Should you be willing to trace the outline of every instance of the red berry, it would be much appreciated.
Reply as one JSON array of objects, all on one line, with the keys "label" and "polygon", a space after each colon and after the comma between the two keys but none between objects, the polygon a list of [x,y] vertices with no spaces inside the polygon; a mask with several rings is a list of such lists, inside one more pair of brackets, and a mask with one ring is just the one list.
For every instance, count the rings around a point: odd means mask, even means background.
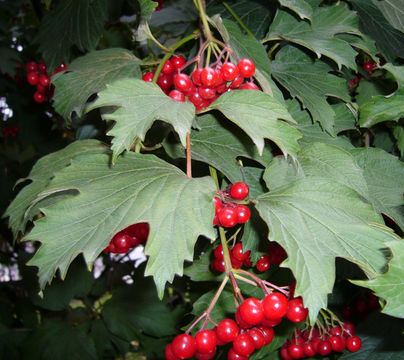
[{"label": "red berry", "polygon": [[240,331],[239,327],[235,321],[231,319],[223,319],[218,325],[216,329],[216,334],[218,339],[223,342],[226,343],[231,342],[236,338]]},{"label": "red berry", "polygon": [[223,248],[221,244],[217,246],[214,251],[214,256],[219,260],[224,260],[224,257]]},{"label": "red berry", "polygon": [[183,92],[187,92],[191,89],[193,85],[191,80],[189,76],[188,75],[183,73],[175,74],[173,80],[175,88]]},{"label": "red berry", "polygon": [[266,339],[262,331],[257,328],[252,328],[247,331],[247,333],[251,338],[253,341],[255,349],[259,349],[266,345]]},{"label": "red berry", "polygon": [[355,335],[356,331],[355,325],[352,323],[347,321],[343,323],[343,331],[344,329],[343,335],[347,337],[350,337]]},{"label": "red berry", "polygon": [[39,82],[36,86],[37,91],[43,94],[46,94],[48,90],[48,87],[46,87],[42,85]]},{"label": "red berry", "polygon": [[247,184],[243,182],[236,182],[231,186],[230,193],[231,198],[235,199],[236,200],[243,200],[248,196],[249,192],[249,188]]},{"label": "red berry", "polygon": [[181,55],[175,55],[170,58],[171,62],[175,70],[181,70],[181,68],[185,65],[186,61],[184,57]]},{"label": "red berry", "polygon": [[43,103],[46,99],[46,96],[43,94],[37,91],[36,91],[33,96],[35,102],[39,103]]},{"label": "red berry", "polygon": [[236,78],[239,74],[239,68],[234,64],[230,62],[225,62],[227,63],[224,63],[221,70],[221,74],[224,80],[227,81],[232,81],[236,79]]},{"label": "red berry", "polygon": [[258,329],[263,333],[265,340],[265,345],[267,345],[271,343],[274,337],[274,331],[272,327],[259,326]]},{"label": "red berry", "polygon": [[234,257],[232,253],[230,253],[230,257],[232,266],[233,268],[238,269],[242,267],[243,265],[243,261],[240,260]]},{"label": "red berry", "polygon": [[243,250],[242,243],[236,243],[232,250],[232,255],[237,259],[241,261],[243,261],[245,258],[245,253],[244,255]]},{"label": "red berry", "polygon": [[145,73],[142,77],[142,80],[146,82],[152,82],[153,80],[153,79],[155,72],[153,71],[154,72],[149,72]]},{"label": "red berry", "polygon": [[197,352],[203,354],[212,352],[215,348],[217,343],[216,333],[214,331],[210,330],[203,330],[198,332],[195,336],[196,343],[197,347]]},{"label": "red berry", "polygon": [[49,86],[50,82],[50,78],[45,74],[41,74],[43,75],[40,75],[39,79],[39,83],[43,86],[45,87]]},{"label": "red berry", "polygon": [[29,73],[38,71],[38,65],[34,62],[28,62],[26,65],[26,72]]},{"label": "red berry", "polygon": [[218,219],[220,224],[224,227],[232,227],[237,224],[237,213],[235,209],[236,208],[228,207],[224,207],[218,214]]},{"label": "red berry", "polygon": [[220,198],[216,197],[214,197],[215,211],[216,214],[223,208],[223,204]]},{"label": "red berry", "polygon": [[280,293],[274,292],[265,296],[262,302],[264,310],[264,315],[266,319],[273,320],[277,320],[281,318],[286,315],[288,308],[288,301],[285,295]]},{"label": "red berry", "polygon": [[358,351],[361,347],[362,343],[360,338],[356,336],[352,336],[346,340],[346,347],[349,351],[354,352]]},{"label": "red berry", "polygon": [[200,95],[203,99],[208,100],[215,98],[216,94],[216,90],[214,89],[215,88],[202,86],[198,88],[198,91]]},{"label": "red berry", "polygon": [[207,353],[203,353],[197,352],[194,354],[194,357],[198,360],[209,360],[213,358],[215,356],[216,352],[216,346],[213,350]]},{"label": "red berry", "polygon": [[111,242],[115,245],[116,253],[126,253],[130,250],[131,244],[131,237],[128,235],[121,232],[119,232],[112,238]]},{"label": "red berry", "polygon": [[248,78],[253,76],[255,72],[255,65],[253,61],[247,58],[244,58],[239,61],[237,65],[239,69],[240,73],[244,78]]},{"label": "red berry", "polygon": [[35,72],[31,72],[27,74],[27,80],[30,85],[37,85],[39,82],[39,75]]},{"label": "red berry", "polygon": [[259,90],[258,86],[252,82],[248,82],[239,87],[240,90]]},{"label": "red berry", "polygon": [[164,64],[161,70],[161,73],[169,75],[173,73],[175,69],[170,59],[168,59]]},{"label": "red berry", "polygon": [[240,75],[235,78],[237,79],[235,79],[231,82],[229,87],[232,89],[236,89],[240,87],[242,84],[244,80],[243,76]]},{"label": "red berry", "polygon": [[225,269],[225,264],[224,260],[220,260],[215,258],[215,259],[212,260],[211,265],[212,269],[219,272],[223,272],[227,269]]},{"label": "red berry", "polygon": [[317,345],[317,353],[324,356],[330,354],[332,350],[332,348],[331,343],[327,340],[320,340],[320,341]]},{"label": "red berry", "polygon": [[376,64],[374,62],[370,61],[366,62],[363,65],[364,70],[369,71],[371,71],[375,69],[376,68]]},{"label": "red berry", "polygon": [[170,75],[164,74],[160,74],[157,80],[157,84],[164,92],[164,90],[166,91],[170,89],[173,84],[173,77]]},{"label": "red berry", "polygon": [[290,344],[288,347],[288,352],[291,358],[294,359],[300,359],[304,357],[304,349],[302,345],[296,344]]},{"label": "red berry", "polygon": [[198,86],[201,86],[202,84],[200,77],[203,70],[202,68],[198,68],[193,71],[192,76],[193,83]]},{"label": "red berry", "polygon": [[[332,350],[337,352],[341,352],[344,350],[345,346],[345,339],[343,337],[335,335],[331,336],[328,340],[331,344]],[[343,338],[344,339],[344,343],[343,340]]]},{"label": "red berry", "polygon": [[165,349],[165,356],[166,360],[179,360],[180,358],[174,355],[174,353],[172,351],[172,345],[170,344],[168,344]]},{"label": "red berry", "polygon": [[260,301],[256,298],[252,297],[248,298],[243,302],[239,308],[240,310],[240,317],[247,323],[248,323],[252,325],[256,325],[260,323],[264,318],[264,310],[262,305]]},{"label": "red berry", "polygon": [[248,356],[254,352],[255,348],[254,343],[252,339],[248,334],[244,333],[245,334],[240,334],[234,339],[233,344],[233,348],[235,352],[236,353],[240,355]]},{"label": "red berry", "polygon": [[334,327],[329,331],[330,335],[332,335],[341,336],[342,334],[342,328],[340,326],[336,326]]},{"label": "red berry", "polygon": [[316,352],[312,343],[310,342],[308,343],[306,343],[303,345],[304,353],[306,356],[307,357],[311,357],[315,356]]},{"label": "red berry", "polygon": [[196,341],[191,335],[185,334],[180,334],[175,337],[172,343],[172,351],[174,355],[181,359],[186,359],[192,357],[196,351],[197,345],[196,346]]},{"label": "red berry", "polygon": [[286,315],[287,318],[291,321],[296,323],[300,323],[306,319],[308,313],[308,309],[304,307],[301,297],[300,297],[292,299],[288,301],[288,309]]},{"label": "red berry", "polygon": [[189,94],[188,97],[190,102],[194,104],[197,108],[201,106],[204,102],[204,100],[200,95],[198,91],[196,89],[196,91]]},{"label": "red berry", "polygon": [[38,63],[38,71],[42,74],[46,74],[46,65],[44,61],[42,61]]},{"label": "red berry", "polygon": [[216,70],[212,68],[208,67],[203,69],[202,70],[200,74],[200,81],[202,85],[208,87],[215,86],[219,79],[218,78],[218,74]]},{"label": "red berry", "polygon": [[175,90],[171,90],[169,94],[169,97],[176,101],[180,102],[184,102],[185,100],[185,94],[178,90],[173,89]]},{"label": "red berry", "polygon": [[288,348],[283,346],[280,351],[280,356],[281,354],[282,359],[287,360],[293,360],[293,358],[289,355]]},{"label": "red berry", "polygon": [[250,209],[247,206],[243,205],[237,205],[236,209],[237,213],[237,222],[240,223],[246,223],[250,219],[251,213]]},{"label": "red berry", "polygon": [[235,352],[233,348],[231,348],[228,353],[227,359],[230,360],[248,360],[248,356],[240,355]]},{"label": "red berry", "polygon": [[270,266],[270,262],[269,257],[268,255],[264,254],[259,259],[256,264],[256,267],[258,271],[263,272],[268,270]]},{"label": "red berry", "polygon": [[285,250],[279,245],[273,242],[271,242],[269,248],[269,252],[270,260],[271,264],[279,265],[287,258],[287,254]]}]

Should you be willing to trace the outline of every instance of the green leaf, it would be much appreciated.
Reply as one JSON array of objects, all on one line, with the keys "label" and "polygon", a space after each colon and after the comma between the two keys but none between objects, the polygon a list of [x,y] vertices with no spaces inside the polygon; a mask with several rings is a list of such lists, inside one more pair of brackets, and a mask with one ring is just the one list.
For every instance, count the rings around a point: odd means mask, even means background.
[{"label": "green leaf", "polygon": [[52,320],[48,320],[35,329],[24,342],[23,349],[24,358],[28,358],[34,360],[58,360],[71,359],[94,360],[98,359],[94,343],[90,337],[80,328],[71,326],[66,322]]},{"label": "green leaf", "polygon": [[102,34],[104,26],[104,22],[107,21],[107,0],[101,0],[93,1],[89,0],[67,0],[60,3],[43,17],[35,42],[39,45],[39,49],[47,65],[48,69],[54,69],[62,62],[69,62],[70,58],[70,50],[72,46],[77,46],[78,49],[83,52],[90,50],[94,50]]},{"label": "green leaf", "polygon": [[395,138],[397,141],[396,145],[400,152],[400,155],[403,156],[404,152],[404,126],[396,126],[394,129],[393,134]]},{"label": "green leaf", "polygon": [[380,249],[385,247],[385,242],[394,239],[394,235],[383,226],[378,224],[370,224],[381,220],[374,212],[371,206],[363,202],[359,194],[346,186],[324,179],[306,177],[259,197],[256,206],[261,216],[268,225],[270,231],[269,238],[279,243],[288,253],[288,258],[282,263],[282,267],[290,267],[297,281],[296,295],[302,295],[305,304],[309,309],[310,321],[314,322],[320,309],[327,307],[327,296],[332,290],[335,278],[335,257],[342,257],[356,264],[370,277],[375,277],[382,269],[385,264],[385,258]]},{"label": "green leaf", "polygon": [[141,73],[139,65],[140,61],[128,50],[116,48],[94,51],[82,57],[77,58],[68,66],[68,71],[57,77],[53,81],[55,88],[55,93],[53,99],[55,108],[69,123],[73,111],[76,111],[78,116],[81,117],[87,101],[91,95],[105,89],[106,85],[117,79],[135,77],[141,78]]},{"label": "green leaf", "polygon": [[254,62],[256,69],[254,77],[256,78],[264,92],[274,97],[279,101],[283,101],[283,96],[274,82],[271,77],[271,72],[270,65],[265,47],[254,37],[244,34],[236,23],[229,20],[223,19],[214,15],[213,20],[225,43],[227,43],[239,59],[245,58],[249,58]]},{"label": "green leaf", "polygon": [[395,78],[398,84],[398,88],[401,93],[404,89],[404,66],[397,66],[390,63],[387,63],[382,67],[391,73]]},{"label": "green leaf", "polygon": [[[242,181],[242,174],[237,160],[240,156],[253,159],[264,165],[268,163],[273,156],[267,146],[264,149],[263,156],[259,155],[257,150],[252,141],[237,127],[222,119],[220,120],[211,114],[206,114],[198,117],[198,123],[201,127],[200,130],[191,130],[191,158],[208,164],[214,167],[221,172],[233,183],[238,181]],[[185,158],[185,148],[179,144],[174,144],[166,141],[164,147],[171,157]]]},{"label": "green leaf", "polygon": [[141,12],[140,21],[141,22],[149,21],[150,18],[154,11],[154,10],[158,5],[159,4],[155,1],[149,0],[137,0],[140,6],[140,14]]},{"label": "green leaf", "polygon": [[403,196],[404,190],[404,163],[394,156],[378,148],[364,148],[360,149],[354,149],[350,151],[354,157],[357,163],[362,169],[366,180],[369,192],[369,199],[373,205],[374,209],[379,213],[383,213],[391,217],[404,231],[404,200]]},{"label": "green leaf", "polygon": [[334,6],[330,7],[317,7],[314,12],[312,18],[312,25],[304,21],[300,21],[286,11],[279,10],[265,38],[265,41],[274,40],[286,40],[306,47],[315,53],[318,57],[324,55],[334,60],[340,69],[343,65],[353,69],[358,69],[355,61],[356,51],[346,42],[334,36],[339,33],[361,34],[358,28],[358,20],[357,16],[354,12],[349,10],[347,5],[341,2]]},{"label": "green leaf", "polygon": [[304,0],[279,0],[279,2],[282,7],[286,7],[293,11],[294,12],[302,19],[306,19],[311,20],[313,12],[313,10],[311,6]]},{"label": "green leaf", "polygon": [[378,48],[381,51],[388,61],[393,61],[395,57],[404,57],[404,34],[390,25],[390,24],[385,18],[379,8],[372,1],[366,0],[352,0],[354,8],[359,13],[362,28],[364,33],[365,33],[375,40]]},{"label": "green leaf", "polygon": [[373,4],[377,6],[383,15],[390,24],[392,26],[396,29],[404,33],[404,12],[403,3],[399,0],[388,0],[378,1],[372,0]]},{"label": "green leaf", "polygon": [[1,48],[0,49],[0,72],[3,74],[8,74],[13,77],[14,77],[16,73],[17,65],[21,60],[20,54],[15,49],[3,47]]},{"label": "green leaf", "polygon": [[23,232],[27,223],[36,215],[36,211],[31,211],[31,205],[37,197],[48,185],[53,176],[58,172],[70,164],[71,160],[80,155],[87,154],[105,153],[108,149],[102,143],[96,140],[84,140],[74,142],[65,148],[42,158],[35,164],[27,178],[19,180],[17,184],[29,180],[32,182],[21,190],[7,209],[4,215],[9,217],[9,225],[12,230],[15,238],[19,232]]},{"label": "green leaf", "polygon": [[327,102],[326,97],[332,96],[348,102],[350,101],[347,94],[345,80],[329,73],[332,69],[326,64],[320,61],[313,62],[305,53],[291,46],[286,46],[280,50],[275,59],[271,64],[271,68],[273,75],[290,93],[293,97],[297,97],[303,104],[304,108],[307,108],[315,122],[319,122],[324,129],[331,134],[335,133],[333,126],[335,121],[335,113],[333,109]]},{"label": "green leaf", "polygon": [[377,296],[383,298],[386,302],[385,306],[383,307],[382,312],[395,317],[404,318],[404,288],[402,284],[404,276],[404,241],[395,241],[387,243],[392,252],[393,256],[388,265],[388,271],[372,280],[362,281],[357,280],[352,282],[357,285],[366,287],[374,291]]},{"label": "green leaf", "polygon": [[140,222],[148,222],[151,228],[145,251],[149,258],[145,275],[153,275],[158,289],[159,297],[163,295],[165,283],[173,280],[175,273],[182,275],[184,259],[193,260],[193,248],[198,236],[203,235],[211,239],[215,239],[215,232],[212,226],[214,208],[212,199],[216,186],[211,178],[189,178],[179,169],[152,155],[129,154],[119,159],[114,167],[109,167],[110,159],[105,155],[92,155],[74,159],[69,167],[58,173],[44,193],[49,194],[74,189],[79,193],[42,210],[46,216],[35,222],[35,227],[25,240],[39,240],[43,244],[28,264],[39,267],[39,281],[42,289],[51,279],[59,268],[64,279],[67,269],[71,262],[79,253],[83,253],[87,263],[91,265],[102,249],[106,247],[114,234],[132,224]]},{"label": "green leaf", "polygon": [[218,276],[212,271],[210,266],[212,257],[213,247],[208,251],[204,252],[199,259],[194,260],[192,264],[184,269],[184,275],[188,276],[191,280],[196,282],[201,281],[218,281]]},{"label": "green leaf", "polygon": [[359,125],[362,127],[369,128],[381,122],[388,121],[397,121],[404,116],[404,95],[399,94],[395,94],[390,97],[378,96],[373,97],[371,102],[365,104],[360,107],[360,112]]},{"label": "green leaf", "polygon": [[175,334],[178,312],[171,312],[169,308],[165,302],[158,299],[155,287],[152,280],[139,275],[133,285],[118,289],[113,292],[111,299],[107,301],[103,307],[102,316],[109,331],[115,335],[128,341],[132,341],[136,336],[137,333],[142,332],[155,337],[168,336]]},{"label": "green leaf", "polygon": [[360,350],[352,353],[347,351],[339,358],[343,360],[404,360],[404,336],[402,332],[404,326],[404,322],[402,320],[376,312],[377,313],[370,314],[365,320],[360,322],[356,330],[356,335],[360,337],[362,341],[362,346]]},{"label": "green leaf", "polygon": [[267,138],[274,142],[282,150],[285,155],[289,154],[293,157],[295,157],[299,147],[297,141],[301,137],[300,132],[287,123],[278,119],[283,119],[294,123],[294,121],[283,104],[279,102],[274,98],[262,92],[254,90],[242,90],[224,93],[213,103],[207,109],[216,109],[223,113],[227,118],[243,129],[254,142],[258,149],[260,156],[263,152],[264,146],[264,139]]},{"label": "green leaf", "polygon": [[107,113],[103,114],[103,118],[107,120],[113,120],[116,122],[114,126],[107,134],[113,137],[112,144],[113,156],[112,160],[114,164],[119,155],[125,150],[129,150],[134,142],[137,138],[144,140],[147,131],[156,120],[161,120],[171,124],[178,134],[183,146],[186,147],[186,135],[191,131],[191,127],[195,117],[195,108],[193,104],[186,102],[178,102],[165,95],[161,89],[154,83],[149,83],[139,79],[120,79],[111,84],[107,84],[107,88],[99,93],[99,97],[90,107],[88,111],[92,110],[96,108],[113,106],[119,108],[111,114]]}]

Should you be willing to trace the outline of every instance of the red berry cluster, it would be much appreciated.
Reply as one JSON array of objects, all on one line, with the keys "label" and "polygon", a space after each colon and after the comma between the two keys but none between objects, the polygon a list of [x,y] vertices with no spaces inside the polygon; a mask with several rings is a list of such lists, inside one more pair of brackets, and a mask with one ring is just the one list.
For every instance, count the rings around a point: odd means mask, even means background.
[{"label": "red berry cluster", "polygon": [[263,272],[268,270],[271,264],[279,265],[287,258],[287,254],[285,250],[279,245],[274,242],[270,242],[268,253],[261,256],[257,262],[256,267],[258,271]]},{"label": "red berry cluster", "polygon": [[149,233],[149,223],[138,223],[131,225],[114,235],[109,244],[103,251],[107,253],[127,253],[130,249],[135,247],[141,244],[145,244],[147,240]]},{"label": "red berry cluster", "polygon": [[359,337],[355,336],[356,328],[351,322],[346,322],[341,326],[328,327],[325,329],[321,329],[313,328],[305,330],[304,332],[296,331],[292,339],[285,342],[280,350],[281,357],[286,360],[300,359],[317,355],[327,356],[332,352],[342,352],[346,349],[352,352],[358,351],[361,347],[361,341]]},{"label": "red berry cluster", "polygon": [[363,69],[369,72],[371,72],[377,68],[377,65],[372,61],[365,61],[363,65]]},{"label": "red berry cluster", "polygon": [[[36,91],[33,96],[35,102],[39,103],[43,103],[47,98],[51,98],[53,94],[53,90],[50,84],[50,78],[47,74],[46,64],[42,61],[38,63],[34,62],[30,62],[26,64],[27,80],[30,85],[36,86]],[[63,63],[56,68],[52,75],[65,69],[65,64]]]},{"label": "red berry cluster", "polygon": [[[251,80],[255,72],[255,65],[253,61],[246,58],[241,60],[236,64],[227,61],[223,63],[220,62],[213,67],[196,68],[190,76],[182,72],[183,68],[187,65],[184,56],[179,55],[172,57],[165,62],[157,79],[157,85],[170,97],[179,102],[190,101],[198,111],[208,106],[222,94],[228,91],[239,89],[248,89],[259,90],[258,86]],[[145,82],[152,82],[156,70],[145,73],[142,78]],[[247,83],[244,79],[248,79]]]},{"label": "red berry cluster", "polygon": [[1,129],[4,138],[12,137],[16,137],[18,132],[19,132],[19,126],[3,126]]},{"label": "red berry cluster", "polygon": [[341,308],[341,316],[345,319],[351,319],[355,317],[362,319],[366,318],[369,313],[380,308],[379,298],[370,291],[365,294],[367,295],[362,295],[354,299],[352,303]]},{"label": "red berry cluster", "polygon": [[247,184],[243,182],[237,182],[231,185],[224,191],[219,192],[222,198],[214,197],[215,207],[215,215],[213,221],[213,226],[219,225],[225,227],[232,227],[237,224],[246,223],[250,218],[251,214],[250,210],[247,206],[235,203],[233,200],[243,200],[249,195],[249,188]]},{"label": "red berry cluster", "polygon": [[281,293],[273,292],[265,296],[262,300],[253,297],[245,299],[237,309],[235,316],[235,320],[228,318],[221,320],[213,330],[204,330],[200,331],[193,337],[188,334],[182,334],[175,337],[172,343],[167,346],[165,351],[166,359],[170,360],[185,359],[189,358],[193,356],[197,359],[204,360],[212,359],[216,352],[216,347],[224,344],[232,343],[232,347],[229,351],[227,356],[228,360],[247,360],[250,355],[255,351],[271,343],[274,337],[274,333],[273,326],[278,325],[285,316],[295,322],[300,322],[305,320],[308,310],[304,308],[300,298],[292,299],[288,301],[287,297]]},{"label": "red berry cluster", "polygon": [[[243,267],[241,266],[250,267],[253,265],[250,257],[251,251],[249,250],[244,253],[243,251],[242,242],[235,244],[230,253],[230,256],[232,267],[237,269]],[[223,249],[222,245],[218,245],[214,251],[214,258],[211,263],[211,268],[216,271],[221,272],[225,272],[225,263],[224,258]]]}]

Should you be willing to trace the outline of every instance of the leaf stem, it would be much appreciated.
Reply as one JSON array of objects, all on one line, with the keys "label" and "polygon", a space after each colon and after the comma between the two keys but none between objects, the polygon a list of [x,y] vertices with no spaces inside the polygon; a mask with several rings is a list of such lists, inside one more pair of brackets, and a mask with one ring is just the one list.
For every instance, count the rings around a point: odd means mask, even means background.
[{"label": "leaf stem", "polygon": [[226,7],[226,8],[239,24],[247,33],[249,35],[255,38],[255,36],[254,35],[244,23],[241,19],[227,3],[228,2],[222,2],[223,6]]},{"label": "leaf stem", "polygon": [[220,190],[220,188],[218,179],[217,172],[215,168],[211,166],[209,166],[210,175],[211,177],[214,181],[218,190]]},{"label": "leaf stem", "polygon": [[160,43],[153,35],[149,26],[148,22],[146,21],[144,25],[146,27],[146,31],[151,40],[161,49],[166,52],[170,52],[171,50]]},{"label": "leaf stem", "polygon": [[191,178],[192,178],[192,173],[191,150],[191,140],[190,133],[187,133],[186,138],[186,172],[188,177]]},{"label": "leaf stem", "polygon": [[200,16],[203,26],[204,33],[206,38],[209,42],[212,42],[214,39],[210,30],[210,28],[207,19],[205,8],[203,5],[201,0],[196,0],[196,2],[194,1],[195,4],[200,14]]}]

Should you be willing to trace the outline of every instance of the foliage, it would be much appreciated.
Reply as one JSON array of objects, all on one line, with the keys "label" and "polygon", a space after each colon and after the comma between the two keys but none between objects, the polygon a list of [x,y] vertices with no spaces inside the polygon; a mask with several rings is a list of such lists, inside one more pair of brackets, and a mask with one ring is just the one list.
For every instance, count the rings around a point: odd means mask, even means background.
[{"label": "foliage", "polygon": [[[0,105],[3,118],[0,139],[1,182],[0,271],[4,272],[0,290],[0,357],[19,359],[163,359],[165,346],[178,334],[190,327],[192,332],[235,314],[238,292],[263,299],[262,284],[302,297],[309,314],[306,326],[313,325],[326,308],[343,317],[342,307],[371,290],[380,300],[381,309],[365,320],[356,318],[364,346],[359,352],[334,355],[340,359],[404,358],[402,335],[404,314],[402,280],[404,216],[404,14],[397,0],[301,0],[179,1],[125,0],[11,1],[0,2]],[[194,69],[249,57],[255,65],[255,74],[245,80],[257,88],[217,92],[213,98],[201,106],[174,100],[161,84],[164,61],[181,54],[187,63],[180,71],[190,75]],[[241,242],[254,264],[272,248],[281,246],[288,256],[262,274],[254,267],[241,273],[232,267],[229,253],[224,251],[225,275],[212,270],[215,246]],[[105,250],[115,236],[137,222],[150,225],[145,247],[135,245],[130,253],[112,254]],[[249,222],[231,227],[211,226],[217,211],[212,200],[215,196],[231,206],[247,205],[252,213]],[[45,61],[51,83],[46,96],[52,100],[35,104],[32,87],[26,82],[26,63]],[[250,359],[278,358],[279,347],[290,337],[296,325],[282,321],[272,344],[254,353]],[[237,182],[248,183],[250,191],[248,198],[229,200],[230,186]],[[227,351],[219,350],[214,358],[227,359]],[[144,74],[151,72],[152,81],[144,81]],[[207,321],[193,323],[201,315]]]}]

